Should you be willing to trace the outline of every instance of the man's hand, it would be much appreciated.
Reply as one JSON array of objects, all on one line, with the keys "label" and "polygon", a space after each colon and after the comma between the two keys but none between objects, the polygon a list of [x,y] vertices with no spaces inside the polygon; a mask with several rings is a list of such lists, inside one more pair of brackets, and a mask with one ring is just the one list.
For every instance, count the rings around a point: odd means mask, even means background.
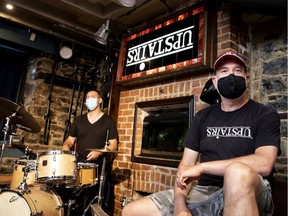
[{"label": "man's hand", "polygon": [[100,152],[96,151],[91,151],[87,156],[87,161],[96,160],[97,160],[100,154]]},{"label": "man's hand", "polygon": [[181,168],[178,172],[176,176],[176,180],[177,186],[183,190],[185,190],[187,189],[187,185],[194,181],[199,179],[199,178],[202,173],[201,165],[199,163],[198,165],[186,166],[182,166]]}]

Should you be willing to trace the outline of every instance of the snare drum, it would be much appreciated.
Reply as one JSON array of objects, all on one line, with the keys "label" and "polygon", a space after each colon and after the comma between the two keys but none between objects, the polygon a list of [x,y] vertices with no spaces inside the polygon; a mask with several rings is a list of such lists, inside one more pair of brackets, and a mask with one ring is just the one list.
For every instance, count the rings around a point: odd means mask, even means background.
[{"label": "snare drum", "polygon": [[77,177],[76,181],[69,185],[67,185],[67,188],[82,187],[87,187],[96,185],[98,180],[98,165],[97,165],[93,163],[88,163],[78,162],[77,167]]},{"label": "snare drum", "polygon": [[32,186],[35,182],[36,160],[26,160],[22,159],[24,160],[18,160],[14,161],[13,165],[13,169],[12,178],[10,185],[10,189],[17,189],[22,181],[23,183],[24,181],[24,167],[29,168],[26,178],[26,184],[30,186]]},{"label": "snare drum", "polygon": [[18,215],[25,216],[37,215],[50,216],[64,216],[64,211],[61,198],[57,195],[54,191],[44,187],[43,188],[38,185],[30,188],[29,192],[26,192],[21,195],[20,193],[12,190],[5,190],[0,192],[0,215],[15,216],[20,216]]},{"label": "snare drum", "polygon": [[50,151],[46,152],[38,153],[37,157],[37,161],[36,182],[39,183],[67,183],[72,182],[76,180],[77,170],[76,157],[75,152],[67,151],[55,150],[57,151]]}]

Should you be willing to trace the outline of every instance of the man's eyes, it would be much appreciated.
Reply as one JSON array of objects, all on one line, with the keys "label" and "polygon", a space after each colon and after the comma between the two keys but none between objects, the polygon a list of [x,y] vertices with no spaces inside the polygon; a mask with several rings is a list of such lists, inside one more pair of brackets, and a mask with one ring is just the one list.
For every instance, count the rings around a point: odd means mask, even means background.
[{"label": "man's eyes", "polygon": [[[240,69],[236,69],[232,71],[235,73],[242,73],[242,70]],[[229,70],[225,69],[220,70],[221,73],[225,73],[229,72]]]}]

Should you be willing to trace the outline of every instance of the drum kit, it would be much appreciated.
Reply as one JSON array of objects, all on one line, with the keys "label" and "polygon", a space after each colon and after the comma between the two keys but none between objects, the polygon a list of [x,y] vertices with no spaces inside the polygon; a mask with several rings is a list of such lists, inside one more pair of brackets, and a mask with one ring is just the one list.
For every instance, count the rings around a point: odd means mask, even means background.
[{"label": "drum kit", "polygon": [[[79,215],[79,208],[77,211],[77,216],[81,215],[85,216],[93,203],[97,200],[100,207],[103,199],[103,193],[105,177],[106,156],[119,153],[118,151],[112,151],[107,148],[107,141],[104,149],[88,149],[101,152],[103,156],[103,160],[100,177],[98,173],[98,165],[94,163],[87,163],[77,162],[77,154],[72,151],[53,150],[46,152],[37,153],[37,158],[32,161],[26,151],[24,157],[14,161],[13,168],[12,178],[8,188],[4,188],[0,189],[0,215],[15,216],[20,214],[24,216],[53,216],[76,215],[73,211],[79,207],[79,198],[84,189],[99,185],[98,193],[90,202],[87,206],[84,206],[84,210]],[[8,133],[10,129],[10,124],[14,124],[19,128],[32,133],[39,133],[40,127],[36,120],[20,106],[4,98],[0,98],[0,118],[6,118],[6,122],[4,130],[4,140],[2,144],[0,159],[0,164],[2,164],[3,153],[7,142]]]}]

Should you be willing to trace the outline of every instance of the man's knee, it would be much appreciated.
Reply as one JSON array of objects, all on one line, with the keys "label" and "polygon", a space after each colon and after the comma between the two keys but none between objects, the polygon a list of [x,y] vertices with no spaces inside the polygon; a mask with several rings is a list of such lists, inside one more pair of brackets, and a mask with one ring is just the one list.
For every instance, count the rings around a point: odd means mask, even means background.
[{"label": "man's knee", "polygon": [[224,186],[226,190],[232,190],[230,191],[239,194],[241,194],[241,192],[246,193],[247,191],[248,190],[255,189],[255,186],[260,183],[259,175],[255,172],[256,171],[247,165],[239,162],[234,162],[227,166],[227,167],[224,174]]},{"label": "man's knee", "polygon": [[130,212],[132,211],[133,207],[132,205],[134,205],[130,203],[125,206],[124,207],[122,211],[122,216],[126,216],[131,215]]},{"label": "man's knee", "polygon": [[122,211],[122,216],[131,216],[136,215],[137,211],[139,211],[139,207],[140,208],[142,207],[138,204],[139,200],[138,202],[136,201],[131,203],[130,203],[125,206],[124,207]]},{"label": "man's knee", "polygon": [[253,169],[247,165],[239,162],[234,162],[227,166],[227,167],[224,174],[224,180],[227,176],[227,178],[233,178],[233,180],[240,180],[240,181],[244,180],[248,180],[252,179],[253,180],[257,174],[254,169]]},{"label": "man's knee", "polygon": [[122,212],[122,216],[151,216],[151,215],[155,216],[160,215],[160,213],[158,209],[154,203],[150,198],[145,197],[130,203],[123,208]]}]

